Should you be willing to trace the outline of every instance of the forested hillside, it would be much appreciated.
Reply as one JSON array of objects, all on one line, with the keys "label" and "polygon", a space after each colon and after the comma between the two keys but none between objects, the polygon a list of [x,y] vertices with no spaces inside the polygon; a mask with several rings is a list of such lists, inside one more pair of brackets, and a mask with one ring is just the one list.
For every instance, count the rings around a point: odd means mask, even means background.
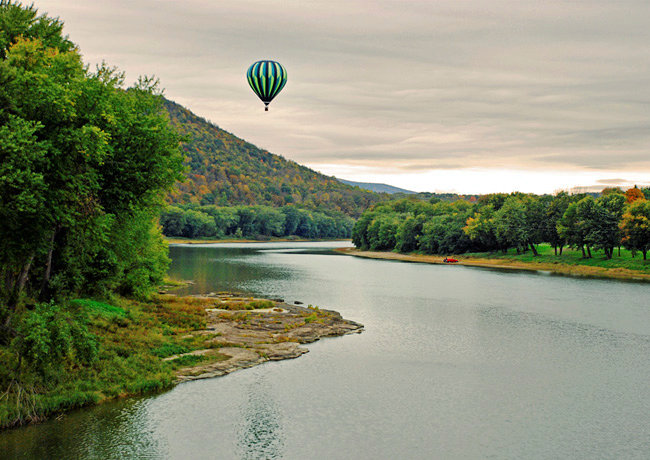
[{"label": "forested hillside", "polygon": [[183,145],[187,158],[189,170],[186,174],[187,180],[178,184],[168,198],[170,203],[226,206],[241,205],[265,205],[277,207],[292,204],[310,209],[341,211],[350,216],[357,217],[369,206],[381,200],[381,195],[344,184],[332,177],[325,176],[310,169],[261,149],[225,131],[174,102],[166,101],[165,105],[170,115],[172,123],[187,140]]}]

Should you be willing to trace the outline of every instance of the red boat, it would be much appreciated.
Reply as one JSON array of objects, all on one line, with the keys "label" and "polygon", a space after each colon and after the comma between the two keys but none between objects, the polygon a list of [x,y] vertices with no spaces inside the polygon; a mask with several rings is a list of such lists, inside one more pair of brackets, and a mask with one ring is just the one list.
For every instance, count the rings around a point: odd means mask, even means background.
[{"label": "red boat", "polygon": [[447,263],[455,263],[459,262],[459,260],[452,258],[446,258],[442,260],[444,261],[442,262]]}]

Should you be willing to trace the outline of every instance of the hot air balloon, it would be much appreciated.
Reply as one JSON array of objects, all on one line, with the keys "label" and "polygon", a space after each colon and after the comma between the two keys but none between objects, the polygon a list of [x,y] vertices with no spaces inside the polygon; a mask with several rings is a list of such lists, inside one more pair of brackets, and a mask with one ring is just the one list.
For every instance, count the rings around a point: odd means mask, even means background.
[{"label": "hot air balloon", "polygon": [[287,79],[287,74],[286,70],[280,63],[269,60],[262,60],[256,62],[249,67],[247,72],[247,76],[249,84],[253,90],[265,105],[265,111],[268,111],[268,105],[281,90],[285,86]]}]

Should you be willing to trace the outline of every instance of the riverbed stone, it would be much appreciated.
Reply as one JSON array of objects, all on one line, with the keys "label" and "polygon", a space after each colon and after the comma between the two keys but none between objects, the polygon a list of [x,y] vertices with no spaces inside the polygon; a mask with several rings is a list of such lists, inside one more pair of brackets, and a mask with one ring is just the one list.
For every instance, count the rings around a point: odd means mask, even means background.
[{"label": "riverbed stone", "polygon": [[[307,308],[276,301],[275,307],[261,310],[226,310],[211,308],[206,310],[208,318],[206,329],[192,333],[198,335],[216,335],[207,344],[209,348],[167,358],[173,359],[190,354],[205,354],[213,350],[228,357],[225,360],[183,368],[177,371],[177,381],[180,382],[221,376],[239,369],[247,368],[267,361],[297,358],[310,350],[299,344],[311,343],[323,337],[332,337],[361,332],[364,325],[342,318],[339,312],[312,307]],[[232,298],[232,294],[220,293],[215,297]],[[210,293],[211,299],[215,293]]]}]

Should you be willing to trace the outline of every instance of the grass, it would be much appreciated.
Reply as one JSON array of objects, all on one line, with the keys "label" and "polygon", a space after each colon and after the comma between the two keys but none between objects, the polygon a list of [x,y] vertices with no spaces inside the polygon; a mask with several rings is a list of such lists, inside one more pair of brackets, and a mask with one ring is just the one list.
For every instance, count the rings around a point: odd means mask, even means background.
[{"label": "grass", "polygon": [[254,300],[250,301],[236,300],[232,300],[219,303],[215,306],[221,309],[234,311],[239,310],[244,310],[267,309],[272,308],[276,306],[275,302],[268,300]]},{"label": "grass", "polygon": [[174,383],[176,369],[193,365],[199,362],[217,361],[226,358],[215,351],[200,356],[190,355],[167,361],[162,358],[199,349],[214,348],[209,342],[215,338],[217,334],[203,335],[189,333],[205,328],[207,315],[205,309],[213,306],[213,300],[187,297],[157,296],[148,301],[138,301],[121,298],[108,301],[89,299],[77,299],[71,302],[70,308],[85,310],[88,314],[88,329],[97,337],[99,344],[99,357],[93,365],[82,366],[69,359],[62,365],[52,369],[47,377],[32,375],[23,369],[19,385],[12,380],[13,372],[17,365],[17,359],[9,347],[0,346],[0,428],[41,420],[55,413],[120,397],[163,390],[171,387]]},{"label": "grass", "polygon": [[[616,248],[613,259],[607,259],[603,251],[591,250],[593,258],[583,258],[581,251],[568,248],[564,248],[562,255],[555,256],[553,249],[549,244],[541,244],[537,246],[539,256],[534,256],[530,250],[524,253],[519,254],[513,249],[506,253],[498,252],[468,253],[455,256],[461,265],[489,267],[508,269],[541,270],[567,275],[632,280],[650,281],[650,260],[644,261],[641,254],[632,257],[631,251],[621,248],[620,257]],[[368,251],[352,250],[345,248],[339,252],[356,256],[380,259],[399,260],[413,262],[442,264],[444,257],[450,254],[440,255],[423,254],[416,252],[407,254],[383,251]]]},{"label": "grass", "polygon": [[91,314],[96,314],[111,317],[116,316],[120,316],[124,317],[127,311],[120,307],[119,307],[99,301],[90,299],[76,299],[71,301],[72,304],[78,306],[82,308]]},{"label": "grass", "polygon": [[637,253],[636,257],[632,257],[631,252],[621,247],[621,255],[618,257],[618,250],[614,250],[614,255],[612,259],[607,259],[603,251],[599,250],[592,250],[592,258],[583,258],[580,250],[564,248],[562,255],[555,256],[553,248],[548,244],[541,244],[537,246],[539,256],[534,256],[531,251],[517,255],[516,250],[512,249],[505,254],[500,252],[482,253],[470,253],[464,254],[460,257],[467,258],[494,259],[501,259],[527,263],[548,264],[564,264],[589,267],[598,267],[608,269],[625,269],[650,274],[650,260],[644,261],[641,254]]}]

